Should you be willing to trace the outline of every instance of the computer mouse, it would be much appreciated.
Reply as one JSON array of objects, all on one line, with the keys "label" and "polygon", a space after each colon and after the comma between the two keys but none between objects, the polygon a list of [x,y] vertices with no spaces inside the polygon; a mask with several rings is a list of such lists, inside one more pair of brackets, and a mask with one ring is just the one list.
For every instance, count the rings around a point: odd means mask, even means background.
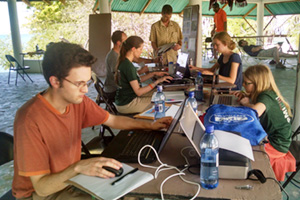
[{"label": "computer mouse", "polygon": [[122,167],[118,170],[115,169],[107,166],[103,166],[104,169],[110,172],[115,174],[115,177],[117,177],[121,175],[122,175],[123,171],[123,168]]}]

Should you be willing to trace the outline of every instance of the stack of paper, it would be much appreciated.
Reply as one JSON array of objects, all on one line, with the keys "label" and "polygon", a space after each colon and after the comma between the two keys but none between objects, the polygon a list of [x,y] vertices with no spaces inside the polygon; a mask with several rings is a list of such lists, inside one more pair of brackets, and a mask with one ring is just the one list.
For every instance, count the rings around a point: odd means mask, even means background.
[{"label": "stack of paper", "polygon": [[[134,173],[126,176],[120,181],[113,185],[110,184],[121,177],[117,177],[109,179],[105,179],[98,177],[89,176],[80,174],[70,179],[66,182],[69,184],[79,188],[95,197],[99,199],[108,199],[112,200],[114,199],[118,199],[133,190],[146,183],[150,181],[154,178],[152,174],[138,170]],[[123,167],[123,175],[124,175],[133,169],[131,166],[122,163]]]}]

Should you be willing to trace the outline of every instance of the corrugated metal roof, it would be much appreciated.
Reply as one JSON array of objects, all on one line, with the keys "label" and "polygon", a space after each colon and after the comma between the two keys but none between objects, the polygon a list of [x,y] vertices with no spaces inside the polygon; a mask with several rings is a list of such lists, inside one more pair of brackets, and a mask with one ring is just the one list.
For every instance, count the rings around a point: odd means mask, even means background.
[{"label": "corrugated metal roof", "polygon": [[[140,13],[144,11],[144,13],[160,13],[162,8],[164,4],[169,4],[173,7],[174,13],[181,13],[185,6],[187,6],[190,0],[129,0],[125,2],[122,0],[113,0],[111,6],[112,12],[133,12]],[[264,8],[264,16],[279,15],[300,14],[300,2],[296,0],[286,1],[272,3],[268,3],[270,2],[264,4],[266,8]],[[236,7],[234,3],[231,12],[229,6],[226,6],[224,9],[228,17],[240,17],[245,16],[248,12],[247,18],[256,18],[257,14],[256,3],[248,3],[248,5],[244,7]],[[213,9],[209,10],[209,1],[202,1],[202,12],[204,16],[213,16],[214,14]],[[149,5],[146,4],[150,1]],[[146,9],[144,9],[146,5]]]},{"label": "corrugated metal roof", "polygon": [[[161,0],[152,0],[147,7],[144,12],[145,13],[160,13],[162,9],[163,5],[167,4],[171,5],[173,9],[173,13],[179,13],[186,7],[189,2],[189,0],[167,0],[163,1]],[[123,12],[133,12],[140,13],[144,9],[148,2],[148,0],[129,0],[125,2],[122,0],[113,0],[112,4],[111,5],[111,9],[112,11]]]},{"label": "corrugated metal roof", "polygon": [[266,7],[275,15],[285,15],[296,14],[300,14],[300,1],[296,1],[294,2],[290,2],[272,3],[266,4]]},{"label": "corrugated metal roof", "polygon": [[[296,14],[300,14],[300,2],[298,1],[296,2],[289,2],[271,3],[265,4],[264,12],[264,16],[271,16],[271,14],[276,15],[285,15]],[[251,17],[252,18],[256,18],[257,14],[257,8],[253,8],[257,5],[254,3],[248,3],[248,5],[244,7],[236,7],[234,3],[233,7],[231,12],[229,6],[225,6],[224,10],[227,14],[227,16],[243,16],[247,14],[252,8],[253,10],[249,13],[247,18]],[[209,2],[203,2],[202,5],[203,5],[202,10],[203,15],[213,16],[214,14],[213,10],[208,11],[209,6]],[[268,9],[272,12],[270,13],[267,9]],[[222,7],[222,6],[223,5],[219,6]]]}]

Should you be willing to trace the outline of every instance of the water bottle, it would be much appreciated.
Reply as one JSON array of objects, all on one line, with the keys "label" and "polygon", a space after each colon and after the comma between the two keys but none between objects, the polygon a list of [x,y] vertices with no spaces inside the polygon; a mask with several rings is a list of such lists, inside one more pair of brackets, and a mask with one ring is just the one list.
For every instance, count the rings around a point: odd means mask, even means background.
[{"label": "water bottle", "polygon": [[197,106],[198,108],[197,102],[194,96],[194,92],[192,91],[190,91],[189,94],[189,96],[186,102],[186,105],[190,104],[196,114],[197,114]]},{"label": "water bottle", "polygon": [[218,170],[219,162],[219,148],[218,141],[215,135],[214,134],[214,127],[213,125],[210,125],[206,126],[206,131],[200,142],[201,158],[200,179],[200,183],[203,189],[213,189],[217,187],[219,182],[219,168]]},{"label": "water bottle", "polygon": [[193,63],[193,59],[191,57],[189,60],[189,65],[195,65]]},{"label": "water bottle", "polygon": [[162,91],[162,87],[163,86],[159,85],[157,87],[157,92],[154,99],[155,105],[155,113],[154,117],[156,121],[158,119],[164,117],[165,117],[165,98],[166,98],[163,92]]},{"label": "water bottle", "polygon": [[171,75],[175,74],[174,73],[174,67],[173,62],[169,62],[168,65],[168,73]]},{"label": "water bottle", "polygon": [[203,79],[201,75],[203,74],[200,71],[199,73],[198,71],[197,76],[195,80],[195,97],[197,101],[203,101]]}]

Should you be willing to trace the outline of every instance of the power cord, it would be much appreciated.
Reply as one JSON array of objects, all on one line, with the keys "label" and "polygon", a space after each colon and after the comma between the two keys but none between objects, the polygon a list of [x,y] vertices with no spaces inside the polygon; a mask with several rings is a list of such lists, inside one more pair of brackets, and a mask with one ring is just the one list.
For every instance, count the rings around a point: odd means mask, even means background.
[{"label": "power cord", "polygon": [[[161,199],[164,200],[163,190],[163,186],[165,182],[172,178],[176,176],[179,176],[181,179],[182,180],[187,183],[190,184],[198,186],[197,192],[196,193],[191,199],[191,200],[195,199],[198,195],[201,189],[200,184],[186,180],[181,176],[185,175],[184,171],[188,168],[186,167],[180,171],[177,167],[163,163],[160,159],[157,152],[156,151],[151,145],[144,145],[140,150],[138,154],[138,162],[142,167],[153,168],[151,169],[156,169],[154,176],[155,180],[156,179],[161,171],[169,170],[173,169],[177,171],[178,173],[173,174],[169,176],[161,183],[160,188]],[[154,166],[143,164],[140,159],[141,155],[141,152],[146,148],[151,148],[155,154],[157,159],[157,161],[161,164],[158,166]],[[185,156],[186,162],[187,160]]]}]

